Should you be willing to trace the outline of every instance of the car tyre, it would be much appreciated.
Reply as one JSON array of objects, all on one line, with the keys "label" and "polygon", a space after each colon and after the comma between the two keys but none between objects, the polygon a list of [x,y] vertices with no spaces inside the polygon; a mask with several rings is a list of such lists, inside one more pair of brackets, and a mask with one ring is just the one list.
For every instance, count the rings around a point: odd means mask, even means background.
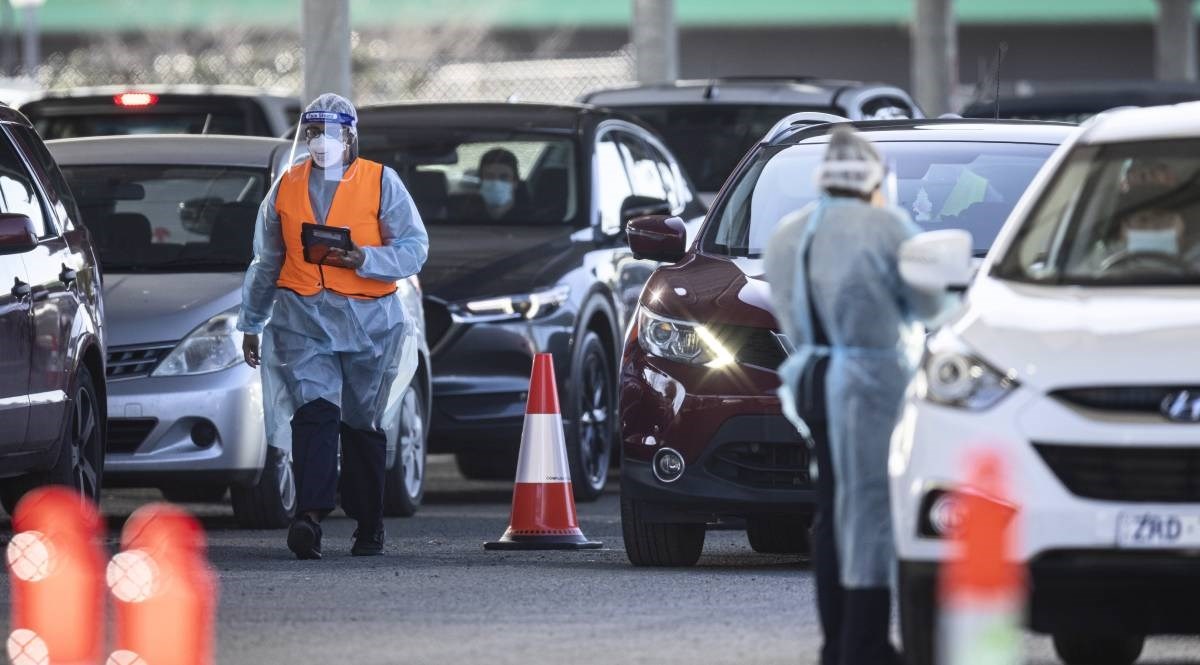
[{"label": "car tyre", "polygon": [[53,466],[47,471],[37,472],[5,481],[0,491],[0,501],[11,516],[24,494],[37,487],[54,484],[72,488],[98,505],[103,484],[103,471],[105,455],[105,436],[106,426],[97,388],[89,369],[81,366],[77,372],[73,397],[68,406],[67,425],[59,445],[59,453]]},{"label": "car tyre", "polygon": [[223,502],[228,488],[222,485],[212,486],[201,486],[161,487],[159,489],[166,501],[176,503],[202,503],[211,504]]},{"label": "car tyre", "polygon": [[231,493],[233,512],[239,524],[244,528],[267,529],[277,529],[287,527],[295,516],[297,499],[294,475],[289,452],[268,444],[264,467],[257,483],[250,486],[232,486]]},{"label": "car tyre", "polygon": [[427,449],[427,428],[426,423],[427,403],[421,378],[417,375],[401,398],[398,435],[392,461],[387,471],[385,486],[384,505],[385,514],[389,516],[409,517],[416,513],[423,500]]},{"label": "car tyre", "polygon": [[625,549],[630,562],[636,566],[663,567],[693,567],[702,555],[706,532],[704,524],[646,522],[642,516],[645,509],[643,502],[621,497],[621,518]]},{"label": "car tyre", "polygon": [[607,483],[615,434],[616,412],[616,373],[605,345],[596,332],[588,330],[577,341],[571,365],[569,399],[566,416],[570,419],[566,437],[567,458],[576,501],[591,502],[601,497]]},{"label": "car tyre", "polygon": [[810,538],[811,516],[766,516],[747,518],[747,535],[750,546],[756,552],[768,554],[808,554],[810,550]]},{"label": "car tyre", "polygon": [[1068,665],[1133,665],[1141,655],[1145,640],[1144,636],[1106,635],[1054,634],[1053,641],[1055,650],[1061,660]]},{"label": "car tyre", "polygon": [[898,593],[899,615],[904,661],[907,665],[936,665],[937,633],[937,609],[935,601],[935,585],[931,580],[918,578],[911,574],[905,573],[902,565],[900,574]]},{"label": "car tyre", "polygon": [[457,468],[461,475],[468,479],[475,480],[505,480],[512,481],[515,477],[519,451],[513,450],[503,451],[474,451],[455,454]]}]

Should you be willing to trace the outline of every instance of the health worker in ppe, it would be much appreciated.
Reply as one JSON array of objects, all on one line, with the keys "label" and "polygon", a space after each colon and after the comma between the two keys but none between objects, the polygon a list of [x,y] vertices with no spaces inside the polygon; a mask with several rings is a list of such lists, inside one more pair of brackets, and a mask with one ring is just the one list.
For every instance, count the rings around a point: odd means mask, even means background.
[{"label": "health worker in ppe", "polygon": [[[351,554],[363,556],[384,553],[383,501],[387,440],[380,420],[395,384],[407,383],[412,374],[411,345],[418,327],[406,312],[397,293],[397,282],[418,273],[426,259],[429,240],[415,204],[394,169],[359,157],[356,113],[349,101],[335,94],[322,94],[301,115],[289,167],[272,187],[259,211],[254,241],[255,257],[246,274],[238,328],[245,332],[244,358],[251,367],[263,366],[264,402],[290,417],[290,439],[297,489],[297,515],[287,535],[287,545],[300,560],[321,558],[321,520],[334,509],[339,490],[344,511],[358,522]],[[268,416],[268,437],[274,427]]]},{"label": "health worker in ppe", "polygon": [[[901,662],[889,639],[890,587],[894,556],[888,489],[887,461],[890,438],[899,415],[903,394],[914,371],[923,339],[922,317],[939,313],[943,297],[913,293],[900,278],[897,254],[902,243],[920,231],[905,211],[885,203],[881,190],[887,171],[874,147],[849,127],[835,128],[817,177],[824,196],[816,202],[782,218],[767,247],[764,266],[777,319],[796,350],[782,366],[780,395],[785,414],[811,441],[817,464],[817,511],[813,526],[813,551],[819,615],[824,632],[821,665],[889,665]],[[810,429],[800,412],[824,411],[809,418],[825,426]]]}]

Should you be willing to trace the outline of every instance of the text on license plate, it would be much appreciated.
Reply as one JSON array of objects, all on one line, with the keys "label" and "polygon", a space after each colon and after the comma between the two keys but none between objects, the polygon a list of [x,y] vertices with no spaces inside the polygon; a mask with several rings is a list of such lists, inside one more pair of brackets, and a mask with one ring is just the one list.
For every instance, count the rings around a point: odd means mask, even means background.
[{"label": "text on license plate", "polygon": [[1117,533],[1117,546],[1134,548],[1141,547],[1200,547],[1200,514],[1180,514],[1160,512],[1148,512],[1146,513],[1127,513],[1119,515]]}]

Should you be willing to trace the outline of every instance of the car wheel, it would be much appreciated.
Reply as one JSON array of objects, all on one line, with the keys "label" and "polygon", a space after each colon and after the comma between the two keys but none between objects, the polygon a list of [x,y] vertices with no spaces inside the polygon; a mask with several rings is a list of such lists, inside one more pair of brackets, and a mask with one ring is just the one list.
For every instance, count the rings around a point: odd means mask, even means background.
[{"label": "car wheel", "polygon": [[586,331],[578,342],[571,368],[569,413],[571,425],[566,438],[567,455],[576,501],[594,501],[602,494],[607,482],[614,436],[615,412],[615,372],[604,345],[599,336],[593,331]]},{"label": "car wheel", "polygon": [[419,375],[412,382],[402,397],[399,412],[399,434],[394,451],[394,458],[387,472],[384,501],[384,510],[386,515],[406,517],[414,515],[423,500],[426,462],[426,402]]},{"label": "car wheel", "polygon": [[1061,660],[1068,665],[1131,665],[1137,661],[1143,649],[1145,640],[1144,636],[1054,634],[1053,639],[1055,650]]},{"label": "car wheel", "polygon": [[518,458],[518,450],[505,450],[503,451],[475,451],[455,454],[457,468],[463,477],[473,480],[502,480],[513,481],[515,477]]},{"label": "car wheel", "polygon": [[642,502],[622,497],[621,502],[621,518],[625,550],[630,562],[636,566],[675,567],[686,567],[695,565],[702,553],[706,533],[704,524],[674,523],[655,523],[643,521],[642,514],[644,510]]},{"label": "car wheel", "polygon": [[909,665],[936,665],[937,631],[937,613],[935,599],[935,585],[928,580],[919,579],[911,574],[905,573],[902,566],[899,578],[898,599],[901,636],[905,663]]},{"label": "car wheel", "polygon": [[6,511],[11,515],[24,494],[36,487],[53,484],[70,487],[97,504],[100,500],[105,453],[104,434],[106,428],[94,380],[87,367],[81,367],[76,377],[76,388],[67,414],[68,422],[55,463],[48,471],[34,473],[6,481],[0,496]]},{"label": "car wheel", "polygon": [[747,535],[749,543],[753,550],[760,553],[779,554],[807,554],[810,550],[809,530],[811,526],[811,517],[807,516],[767,516],[747,518]]},{"label": "car wheel", "polygon": [[158,488],[166,500],[175,503],[220,503],[224,500],[228,487],[221,485],[214,486],[203,485],[199,486],[163,487]]},{"label": "car wheel", "polygon": [[245,528],[274,529],[287,527],[295,515],[297,499],[294,475],[289,452],[273,446],[268,446],[263,470],[257,483],[251,486],[232,486],[231,491],[232,507],[238,523]]}]

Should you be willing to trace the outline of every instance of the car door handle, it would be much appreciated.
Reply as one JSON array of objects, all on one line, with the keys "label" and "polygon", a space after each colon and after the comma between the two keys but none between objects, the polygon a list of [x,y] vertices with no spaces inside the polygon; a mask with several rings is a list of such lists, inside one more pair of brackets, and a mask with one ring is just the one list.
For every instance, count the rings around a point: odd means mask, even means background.
[{"label": "car door handle", "polygon": [[77,280],[77,271],[68,267],[64,263],[62,266],[62,271],[60,272],[59,279],[64,285],[68,286]]},{"label": "car door handle", "polygon": [[29,296],[32,290],[30,284],[22,281],[18,278],[14,278],[14,285],[11,290],[13,296],[18,299],[23,299]]}]

